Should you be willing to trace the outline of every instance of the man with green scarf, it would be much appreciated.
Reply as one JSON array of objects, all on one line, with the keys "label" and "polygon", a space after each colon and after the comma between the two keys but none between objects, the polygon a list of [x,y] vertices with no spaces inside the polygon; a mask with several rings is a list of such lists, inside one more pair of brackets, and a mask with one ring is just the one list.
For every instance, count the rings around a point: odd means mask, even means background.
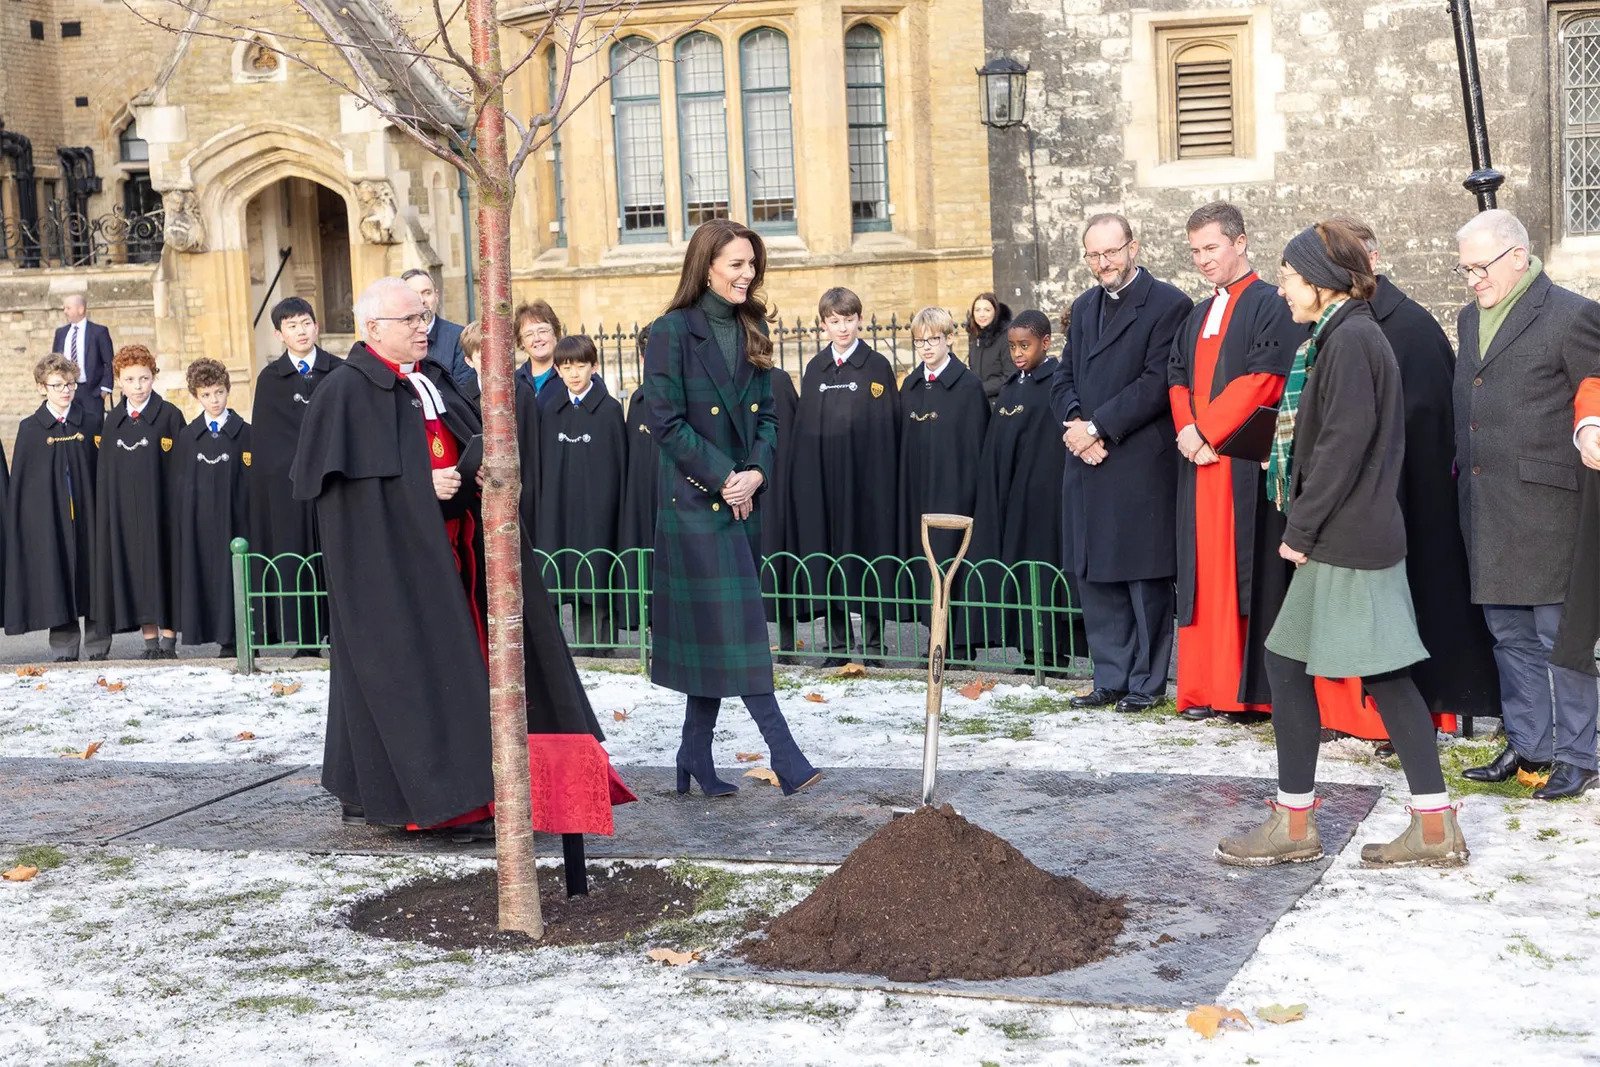
[{"label": "man with green scarf", "polygon": [[1597,781],[1596,730],[1600,685],[1593,676],[1552,664],[1549,656],[1561,624],[1577,533],[1581,460],[1571,441],[1574,398],[1583,379],[1600,373],[1600,304],[1552,283],[1530,250],[1527,230],[1511,212],[1490,209],[1468,222],[1457,234],[1459,261],[1454,269],[1476,298],[1458,314],[1459,350],[1454,385],[1457,486],[1474,603],[1482,606],[1494,642],[1508,746],[1491,764],[1464,772],[1472,781],[1501,782],[1521,771],[1550,776],[1533,797],[1548,800],[1581,794]]}]

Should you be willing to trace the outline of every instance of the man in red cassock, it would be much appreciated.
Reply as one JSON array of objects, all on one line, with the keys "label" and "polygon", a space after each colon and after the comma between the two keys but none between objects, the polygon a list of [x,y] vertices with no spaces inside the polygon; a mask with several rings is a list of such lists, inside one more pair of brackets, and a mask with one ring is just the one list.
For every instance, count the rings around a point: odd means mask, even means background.
[{"label": "man in red cassock", "polygon": [[[421,299],[399,278],[374,282],[357,302],[356,317],[366,339],[327,374],[306,414],[292,470],[296,498],[315,501],[324,557],[332,643],[329,712],[323,771],[323,785],[342,801],[345,820],[418,828],[449,828],[460,843],[494,836],[482,538],[476,484],[455,469],[466,446],[482,429],[478,416],[447,374],[427,362],[427,321]],[[524,639],[534,826],[542,831],[572,835],[612,831],[611,804],[634,799],[609,765],[601,732],[563,639],[557,617],[524,543]]]},{"label": "man in red cassock", "polygon": [[1275,286],[1260,280],[1251,265],[1243,215],[1231,204],[1217,201],[1194,211],[1186,226],[1194,265],[1213,287],[1212,295],[1194,308],[1175,339],[1168,377],[1169,395],[1180,455],[1178,542],[1178,643],[1177,706],[1187,719],[1204,719],[1219,714],[1235,721],[1247,721],[1270,710],[1270,692],[1262,665],[1262,646],[1288,583],[1288,565],[1277,556],[1284,520],[1267,501],[1262,464],[1223,456],[1217,450],[1261,407],[1278,405],[1298,345],[1307,337],[1307,328],[1294,323]]}]

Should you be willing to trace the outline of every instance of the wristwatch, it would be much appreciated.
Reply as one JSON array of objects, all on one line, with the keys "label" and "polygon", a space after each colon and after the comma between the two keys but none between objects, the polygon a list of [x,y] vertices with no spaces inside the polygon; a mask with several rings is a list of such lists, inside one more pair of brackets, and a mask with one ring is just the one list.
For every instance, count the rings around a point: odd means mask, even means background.
[{"label": "wristwatch", "polygon": [[1093,421],[1088,421],[1085,426],[1085,431],[1090,438],[1098,439],[1100,435],[1098,429]]}]

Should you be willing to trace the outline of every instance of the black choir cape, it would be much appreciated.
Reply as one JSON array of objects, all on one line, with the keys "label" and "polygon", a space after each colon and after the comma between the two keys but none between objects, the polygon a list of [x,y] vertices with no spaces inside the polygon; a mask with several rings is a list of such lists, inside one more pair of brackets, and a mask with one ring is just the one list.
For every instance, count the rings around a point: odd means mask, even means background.
[{"label": "black choir cape", "polygon": [[[900,555],[908,562],[898,581],[897,597],[913,597],[917,602],[915,613],[903,607],[900,616],[928,622],[929,574],[923,545],[921,516],[932,512],[974,517],[977,496],[978,466],[970,458],[981,453],[991,410],[980,380],[952,355],[934,382],[929,382],[920,364],[907,375],[900,393],[901,431],[898,514]],[[962,538],[959,532],[934,530],[928,539],[941,566],[954,557]],[[952,602],[971,599],[979,588],[973,583],[970,547],[967,561],[955,575],[951,593]],[[965,612],[952,611],[948,651],[969,647]]]},{"label": "black choir cape", "polygon": [[[582,403],[574,406],[565,385],[558,383],[540,395],[541,443],[540,498],[535,527],[535,546],[552,557],[544,578],[556,577],[559,588],[619,588],[626,584],[620,559],[606,554],[618,552],[618,532],[627,462],[627,442],[623,409],[597,375],[591,381]],[[593,605],[613,609],[615,598],[593,596]],[[562,600],[591,602],[590,598],[563,592]]]},{"label": "black choir cape", "polygon": [[71,402],[63,423],[58,423],[45,404],[20,422],[11,462],[4,526],[5,565],[4,604],[6,633],[14,635],[65,625],[91,614],[92,549],[95,511],[95,434],[98,430],[77,400]]},{"label": "black choir cape", "polygon": [[515,375],[514,411],[516,419],[520,477],[522,482],[518,511],[525,538],[531,543],[535,535],[537,511],[540,490],[541,454],[541,411],[535,390],[530,381],[521,375]]},{"label": "black choir cape", "polygon": [[761,581],[766,613],[769,623],[792,618],[793,613],[785,608],[780,612],[781,601],[776,594],[789,591],[786,579],[793,574],[792,561],[794,529],[789,516],[790,501],[788,485],[793,476],[793,437],[798,405],[798,394],[789,372],[775,366],[770,375],[777,426],[777,433],[771,485],[764,487],[763,506],[767,509],[761,524]]},{"label": "black choir cape", "polygon": [[[290,472],[302,424],[314,392],[340,360],[319,346],[312,354],[310,375],[302,377],[292,357],[286,352],[265,366],[257,377],[251,419],[253,461],[249,483],[251,530],[249,537],[252,551],[271,557],[287,552],[309,558],[319,550],[314,507],[294,498]],[[320,596],[268,604],[265,639],[270,643],[318,645],[326,638],[327,622]],[[252,581],[253,588],[290,593],[299,588],[302,578],[322,585],[322,566],[319,561],[306,568],[287,560],[275,569],[261,568]]]},{"label": "black choir cape", "polygon": [[[1232,492],[1238,609],[1248,615],[1245,661],[1241,675],[1240,703],[1271,704],[1264,664],[1264,643],[1283,601],[1294,568],[1277,554],[1286,522],[1265,494],[1265,473],[1259,463],[1233,462]],[[1295,323],[1276,287],[1258,279],[1240,294],[1219,354],[1211,390],[1213,400],[1231,381],[1248,374],[1289,375],[1297,347],[1309,334],[1308,327]],[[1196,503],[1194,465],[1180,460],[1178,478],[1177,625],[1189,626],[1194,616]],[[1198,341],[1213,298],[1198,302],[1174,339],[1168,383],[1191,388]]]},{"label": "black choir cape", "polygon": [[[826,601],[806,599],[810,594],[875,598],[892,596],[898,568],[891,562],[898,549],[895,508],[899,430],[894,372],[888,360],[859,339],[842,366],[836,365],[831,346],[824,348],[807,366],[802,379],[795,420],[788,489],[791,550],[799,557],[799,565],[779,575],[795,591],[794,610],[797,621],[810,621],[826,611]],[[859,557],[835,567],[832,560],[850,555]],[[867,564],[882,557],[890,561],[869,568]]]},{"label": "black choir cape", "polygon": [[[359,343],[346,361],[332,368],[306,418],[291,473],[296,499],[314,502],[326,562],[332,661],[323,784],[330,792],[381,824],[430,826],[486,805],[492,798],[487,668],[433,484],[420,401],[382,361]],[[610,767],[597,743],[604,738],[579,680],[527,540],[523,537],[524,640],[531,765],[549,767],[552,753],[578,772],[557,776],[564,788],[541,793],[535,776],[535,826],[553,832],[592,832],[600,827],[570,823],[571,807],[593,812],[595,796],[610,796]],[[482,425],[443,368],[423,368],[446,402],[442,422],[461,447]],[[476,487],[468,487],[470,505],[476,506]],[[481,590],[482,564],[472,578]]]},{"label": "black choir cape", "polygon": [[233,538],[248,536],[249,523],[248,476],[253,463],[251,426],[230,408],[217,433],[211,433],[204,411],[182,429],[175,453],[177,485],[175,564],[178,577],[178,606],[177,625],[185,644],[236,644],[231,545]]},{"label": "black choir cape", "polygon": [[96,473],[96,500],[91,602],[95,621],[111,633],[126,632],[148,624],[170,629],[176,627],[175,517],[178,473],[173,453],[185,423],[178,409],[153,392],[138,419],[130,418],[125,397],[111,410],[102,429]]},{"label": "black choir cape", "polygon": [[[972,616],[974,647],[1014,647],[1026,653],[1033,651],[1035,618],[1026,608],[1034,604],[1033,577],[1025,563],[1038,562],[1039,607],[1061,609],[1059,616],[1041,615],[1037,620],[1043,661],[1066,666],[1073,655],[1088,655],[1080,614],[1076,626],[1065,612],[1077,602],[1070,575],[1059,572],[1062,555],[1062,492],[1067,451],[1051,407],[1051,392],[1060,361],[1049,357],[1023,380],[1015,370],[999,391],[978,466],[974,534],[969,556],[977,565],[968,591],[973,598],[1009,606]],[[1008,570],[983,561],[1003,563]]]},{"label": "black choir cape", "polygon": [[627,574],[626,588],[628,592],[619,621],[622,629],[637,630],[641,624],[638,608],[641,595],[648,601],[652,585],[652,555],[658,495],[657,488],[660,449],[649,429],[644,389],[641,384],[629,398],[626,417],[627,463],[619,525],[618,546]]},{"label": "black choir cape", "polygon": [[1430,711],[1475,716],[1501,715],[1498,669],[1493,656],[1493,642],[1482,611],[1471,603],[1467,558],[1460,528],[1454,470],[1453,385],[1455,358],[1448,339],[1434,318],[1382,275],[1370,306],[1395,355],[1400,371],[1405,411],[1405,449],[1399,489],[1407,540],[1406,568],[1419,634],[1430,656],[1409,670]]}]

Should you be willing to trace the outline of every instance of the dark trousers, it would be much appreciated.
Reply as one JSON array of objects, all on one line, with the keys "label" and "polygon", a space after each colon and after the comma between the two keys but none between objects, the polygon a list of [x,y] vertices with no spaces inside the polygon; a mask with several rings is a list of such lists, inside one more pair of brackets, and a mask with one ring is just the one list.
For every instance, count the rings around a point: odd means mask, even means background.
[{"label": "dark trousers", "polygon": [[106,654],[111,647],[112,635],[108,632],[103,632],[92,622],[86,620],[81,623],[76,621],[49,629],[49,647],[54,657],[68,657],[75,660],[79,657],[81,646],[90,656]]},{"label": "dark trousers", "polygon": [[1594,677],[1549,663],[1549,656],[1562,619],[1563,604],[1530,606],[1484,605],[1486,623],[1495,640],[1494,655],[1499,671],[1503,719],[1508,741],[1522,758],[1535,762],[1559,761],[1590,770],[1596,769],[1597,715],[1600,711],[1600,685]]},{"label": "dark trousers", "polygon": [[575,644],[597,646],[602,654],[609,652],[616,643],[617,635],[610,599],[607,595],[581,598],[574,605],[574,620]]},{"label": "dark trousers", "polygon": [[1078,584],[1095,686],[1158,698],[1164,698],[1174,642],[1175,596],[1173,580],[1169,578],[1108,583],[1078,579]]}]

